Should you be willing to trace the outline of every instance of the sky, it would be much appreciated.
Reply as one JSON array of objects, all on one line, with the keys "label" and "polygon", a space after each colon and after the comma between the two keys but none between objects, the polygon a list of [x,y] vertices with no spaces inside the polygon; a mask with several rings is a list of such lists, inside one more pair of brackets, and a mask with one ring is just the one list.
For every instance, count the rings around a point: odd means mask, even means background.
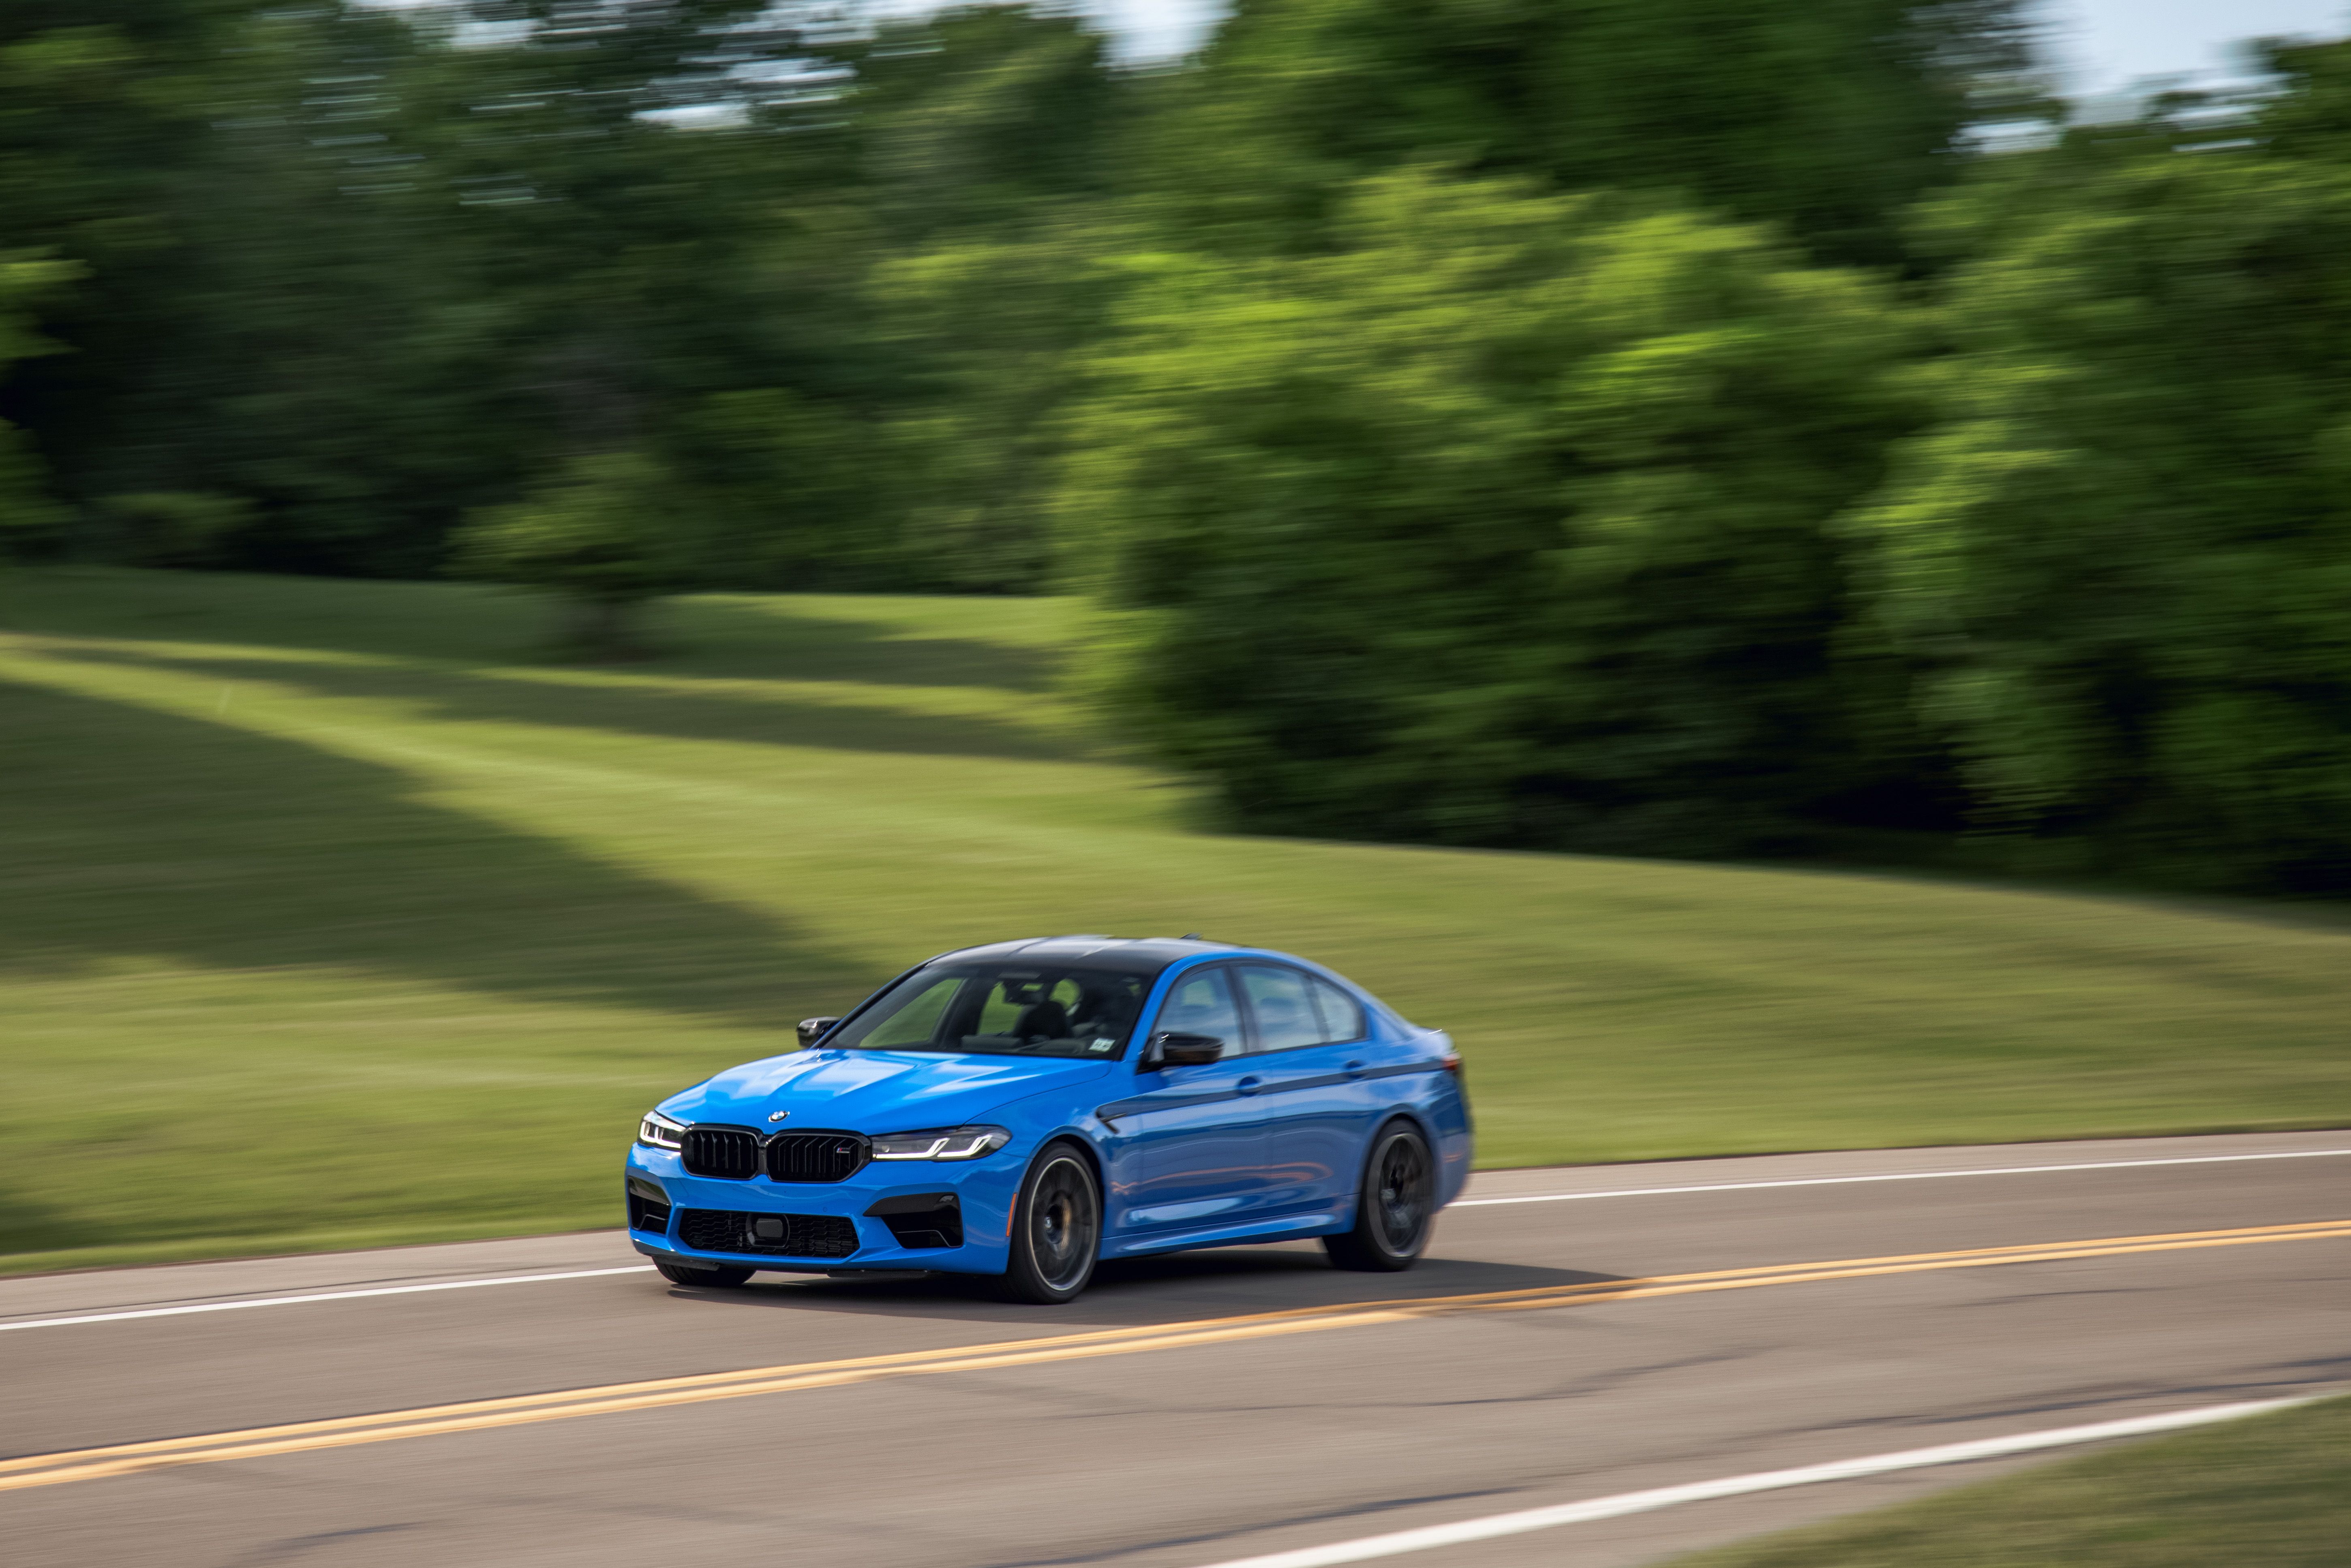
[{"label": "sky", "polygon": [[[2214,79],[2244,74],[2233,66],[2229,47],[2240,39],[2268,35],[2341,36],[2351,29],[2346,20],[2346,0],[2041,0],[2068,92],[2074,97],[2097,97],[2121,90],[2137,79],[2169,75]],[[1180,54],[1196,43],[1219,10],[1214,0],[1093,0],[1092,6],[1121,37],[1123,54],[1134,59]]]},{"label": "sky", "polygon": [[[2074,97],[2095,97],[2126,89],[2137,79],[2175,75],[2214,79],[2247,75],[2231,47],[2240,40],[2266,36],[2341,37],[2350,31],[2345,0],[2045,0],[2042,9],[2051,26],[2051,43]],[[1115,0],[1121,4],[1166,4],[1169,0]]]},{"label": "sky", "polygon": [[[2351,0],[2037,0],[2064,92],[2077,99],[2100,99],[2155,78],[2186,78],[2181,85],[2211,84],[2246,75],[2234,48],[2241,40],[2266,36],[2341,37],[2351,33]],[[1120,41],[1119,54],[1131,60],[1169,57],[1196,47],[1224,7],[1221,0],[1077,0],[1077,5],[1099,16]],[[874,8],[886,13],[922,13],[941,0],[879,0]],[[378,4],[406,6],[427,0],[374,0]],[[1758,4],[1801,4],[1803,0],[1758,0]]]}]

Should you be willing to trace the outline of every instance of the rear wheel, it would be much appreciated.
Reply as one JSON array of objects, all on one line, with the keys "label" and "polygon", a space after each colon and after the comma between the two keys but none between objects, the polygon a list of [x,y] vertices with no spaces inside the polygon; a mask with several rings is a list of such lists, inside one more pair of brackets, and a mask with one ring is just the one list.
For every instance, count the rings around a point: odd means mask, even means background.
[{"label": "rear wheel", "polygon": [[1073,1145],[1058,1142],[1041,1155],[1025,1180],[1015,1207],[1008,1266],[999,1283],[1000,1292],[1009,1300],[1034,1304],[1061,1304],[1076,1298],[1089,1282],[1099,1252],[1102,1202],[1091,1163]]},{"label": "rear wheel", "polygon": [[657,1260],[653,1266],[664,1278],[676,1284],[713,1288],[732,1288],[743,1286],[755,1271],[749,1268],[718,1265],[700,1267]]},{"label": "rear wheel", "polygon": [[1354,1227],[1349,1233],[1323,1238],[1323,1246],[1335,1267],[1360,1271],[1400,1271],[1415,1265],[1426,1244],[1435,1209],[1435,1168],[1428,1145],[1418,1131],[1402,1121],[1387,1124],[1374,1139],[1365,1166]]}]

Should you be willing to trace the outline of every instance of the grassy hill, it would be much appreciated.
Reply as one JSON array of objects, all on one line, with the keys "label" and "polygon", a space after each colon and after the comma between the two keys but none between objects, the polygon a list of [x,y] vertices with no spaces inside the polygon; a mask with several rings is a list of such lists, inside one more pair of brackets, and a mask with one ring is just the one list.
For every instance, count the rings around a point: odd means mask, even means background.
[{"label": "grassy hill", "polygon": [[612,1224],[622,1140],[652,1100],[726,1064],[787,1047],[792,1019],[844,1007],[909,961],[953,946],[1026,933],[1213,934],[1312,954],[1463,1043],[1489,1165],[1826,1147],[2351,1124],[2351,926],[2311,916],[1829,873],[1247,839],[1197,833],[1185,789],[1113,754],[1096,723],[1057,695],[1073,613],[1056,601],[713,595],[670,612],[675,654],[619,669],[534,663],[543,612],[527,601],[472,587],[52,570],[0,578],[0,1268],[26,1269]]}]

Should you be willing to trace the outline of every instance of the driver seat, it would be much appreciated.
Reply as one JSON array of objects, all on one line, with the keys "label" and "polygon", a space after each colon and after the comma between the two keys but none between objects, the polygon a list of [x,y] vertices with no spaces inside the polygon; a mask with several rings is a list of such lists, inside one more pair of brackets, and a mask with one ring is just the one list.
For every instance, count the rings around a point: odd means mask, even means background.
[{"label": "driver seat", "polygon": [[1025,1041],[1031,1039],[1068,1039],[1071,1033],[1070,1021],[1062,1004],[1050,998],[1026,1007],[1019,1015],[1011,1032],[1016,1038]]}]

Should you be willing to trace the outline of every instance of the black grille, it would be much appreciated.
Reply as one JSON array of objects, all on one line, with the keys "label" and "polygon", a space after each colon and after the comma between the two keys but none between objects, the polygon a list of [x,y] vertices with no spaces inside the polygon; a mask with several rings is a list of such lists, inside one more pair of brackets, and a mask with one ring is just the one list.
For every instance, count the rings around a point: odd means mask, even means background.
[{"label": "black grille", "polygon": [[773,1181],[799,1183],[826,1183],[841,1181],[853,1174],[865,1163],[869,1145],[864,1137],[852,1134],[810,1132],[778,1134],[768,1141],[766,1151],[766,1172]]},{"label": "black grille", "polygon": [[682,1134],[682,1161],[685,1170],[695,1176],[747,1180],[758,1172],[760,1157],[758,1135],[747,1130],[707,1127],[690,1127]]},{"label": "black grille", "polygon": [[858,1244],[854,1222],[846,1217],[688,1209],[680,1210],[678,1239],[686,1246],[699,1251],[826,1259],[844,1258],[856,1251]]},{"label": "black grille", "polygon": [[666,1235],[671,1214],[671,1206],[666,1203],[647,1197],[632,1187],[627,1193],[627,1204],[630,1229]]}]

